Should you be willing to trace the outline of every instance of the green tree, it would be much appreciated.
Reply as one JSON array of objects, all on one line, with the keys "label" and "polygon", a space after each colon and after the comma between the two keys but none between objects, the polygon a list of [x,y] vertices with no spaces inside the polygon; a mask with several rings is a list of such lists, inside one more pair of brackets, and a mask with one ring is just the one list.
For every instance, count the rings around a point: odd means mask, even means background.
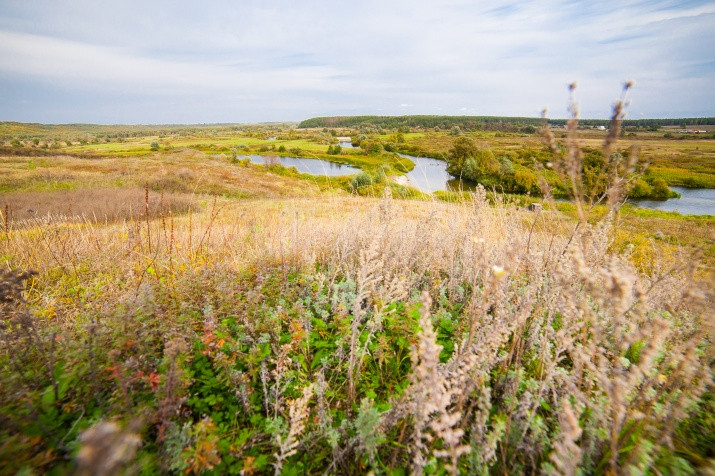
[{"label": "green tree", "polygon": [[156,141],[152,141],[150,145],[150,150],[154,151],[158,151],[160,146],[159,147],[159,143]]},{"label": "green tree", "polygon": [[449,152],[447,158],[448,165],[447,172],[456,177],[461,177],[469,180],[476,181],[483,180],[486,176],[496,174],[499,169],[499,164],[494,157],[490,149],[479,149],[471,138],[462,136],[455,140],[452,147]]}]

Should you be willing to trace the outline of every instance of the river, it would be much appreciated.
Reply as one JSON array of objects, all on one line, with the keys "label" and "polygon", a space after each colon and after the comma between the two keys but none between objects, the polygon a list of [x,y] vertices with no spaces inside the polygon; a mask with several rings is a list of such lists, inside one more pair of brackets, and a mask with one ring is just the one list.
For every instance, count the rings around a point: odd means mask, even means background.
[{"label": "river", "polygon": [[315,159],[292,157],[264,156],[258,155],[246,155],[238,158],[250,158],[251,162],[263,165],[269,165],[279,163],[286,167],[295,167],[299,172],[313,175],[336,176],[351,175],[359,173],[361,169],[343,164],[341,164],[320,159]]},{"label": "river", "polygon": [[[423,157],[416,157],[404,154],[398,154],[415,162],[415,168],[406,175],[407,184],[426,193],[431,193],[438,191],[474,190],[474,185],[455,178],[446,172],[446,161]],[[662,201],[648,200],[631,201],[634,206],[665,211],[675,211],[685,215],[715,215],[715,189],[691,189],[680,187],[670,187],[681,195],[681,198]]]},{"label": "river", "polygon": [[692,189],[680,187],[670,187],[682,196],[678,198],[669,199],[664,201],[645,200],[631,201],[632,204],[639,207],[665,211],[674,211],[684,215],[715,215],[715,189]]}]

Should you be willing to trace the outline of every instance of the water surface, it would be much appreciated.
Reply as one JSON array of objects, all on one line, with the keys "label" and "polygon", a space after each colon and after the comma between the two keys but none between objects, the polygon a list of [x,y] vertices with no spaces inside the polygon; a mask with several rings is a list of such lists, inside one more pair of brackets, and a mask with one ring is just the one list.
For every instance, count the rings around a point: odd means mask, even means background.
[{"label": "water surface", "polygon": [[409,185],[425,193],[432,193],[436,191],[474,191],[476,188],[476,184],[453,177],[446,171],[447,163],[442,160],[424,157],[417,157],[404,154],[399,154],[415,163],[415,168],[405,175]]},{"label": "water surface", "polygon": [[631,201],[632,204],[639,207],[659,210],[664,211],[673,211],[678,212],[684,215],[715,215],[715,189],[690,189],[682,187],[670,187],[675,191],[681,194],[681,198],[674,198],[663,201],[645,200]]},{"label": "water surface", "polygon": [[263,156],[259,155],[248,155],[241,158],[250,158],[251,162],[263,165],[281,164],[285,167],[295,167],[299,172],[314,175],[335,176],[352,175],[360,172],[359,168],[320,159],[313,159],[293,157]]}]

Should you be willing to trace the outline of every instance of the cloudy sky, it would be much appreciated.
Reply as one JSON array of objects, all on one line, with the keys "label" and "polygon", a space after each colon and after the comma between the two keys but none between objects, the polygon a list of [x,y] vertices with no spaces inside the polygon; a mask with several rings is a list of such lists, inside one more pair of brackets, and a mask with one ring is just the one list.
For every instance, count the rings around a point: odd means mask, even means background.
[{"label": "cloudy sky", "polygon": [[715,116],[715,1],[584,1],[542,0],[514,2],[450,0],[320,0],[204,1],[0,0],[0,120],[54,123],[201,123],[297,120],[320,115],[401,114],[502,115],[536,116],[546,106],[551,117],[566,116],[567,83],[577,80],[582,117],[606,118],[624,80],[634,80],[629,118]]}]

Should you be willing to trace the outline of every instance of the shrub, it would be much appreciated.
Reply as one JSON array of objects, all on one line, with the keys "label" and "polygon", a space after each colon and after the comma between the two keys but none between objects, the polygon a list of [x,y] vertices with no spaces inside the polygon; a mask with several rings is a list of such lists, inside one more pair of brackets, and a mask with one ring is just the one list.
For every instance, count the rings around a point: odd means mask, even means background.
[{"label": "shrub", "polygon": [[368,173],[363,171],[358,174],[351,179],[350,186],[354,191],[359,189],[373,184],[374,180],[372,176]]},{"label": "shrub", "polygon": [[658,178],[653,180],[652,185],[652,196],[656,199],[661,200],[665,200],[671,197],[671,191],[667,184],[663,179]]},{"label": "shrub", "polygon": [[631,189],[628,193],[629,198],[635,198],[633,199],[644,198],[648,198],[652,196],[653,190],[651,186],[645,180],[638,178],[634,183]]},{"label": "shrub", "polygon": [[365,140],[360,143],[360,146],[365,154],[374,155],[379,154],[383,152],[383,145],[379,141],[375,140]]},{"label": "shrub", "polygon": [[518,193],[524,193],[539,192],[538,187],[538,176],[533,172],[524,168],[520,168],[514,172],[513,176],[514,186],[513,192]]},{"label": "shrub", "polygon": [[398,147],[396,143],[392,142],[388,142],[383,144],[383,147],[386,152],[396,152],[398,151]]}]

